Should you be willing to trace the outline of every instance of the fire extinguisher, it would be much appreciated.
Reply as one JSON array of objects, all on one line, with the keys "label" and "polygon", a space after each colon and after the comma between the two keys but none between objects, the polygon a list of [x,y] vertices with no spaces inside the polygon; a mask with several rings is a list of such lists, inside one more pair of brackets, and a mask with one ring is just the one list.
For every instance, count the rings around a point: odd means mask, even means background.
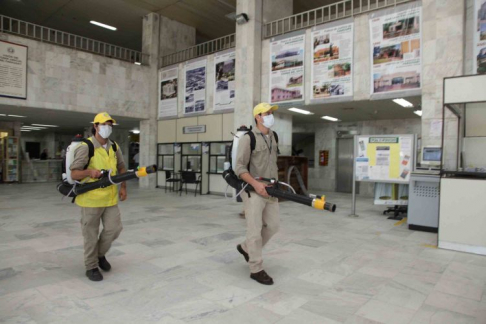
[{"label": "fire extinguisher", "polygon": [[322,166],[327,166],[328,164],[328,160],[329,152],[327,150],[323,150],[319,152],[319,165]]}]

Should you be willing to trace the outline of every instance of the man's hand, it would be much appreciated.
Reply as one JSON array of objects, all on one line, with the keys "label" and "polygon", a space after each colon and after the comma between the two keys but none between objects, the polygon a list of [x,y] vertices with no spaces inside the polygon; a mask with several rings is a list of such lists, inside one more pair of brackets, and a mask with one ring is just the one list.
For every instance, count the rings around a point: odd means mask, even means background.
[{"label": "man's hand", "polygon": [[120,201],[123,201],[127,199],[127,191],[125,186],[121,186],[119,191],[119,195]]},{"label": "man's hand", "polygon": [[101,171],[92,169],[90,169],[86,171],[90,172],[89,173],[89,177],[95,179],[100,178],[102,174]]},{"label": "man's hand", "polygon": [[262,196],[266,198],[270,197],[269,196],[266,190],[264,189],[268,186],[265,184],[260,182],[256,182],[252,185],[256,192],[257,193]]}]

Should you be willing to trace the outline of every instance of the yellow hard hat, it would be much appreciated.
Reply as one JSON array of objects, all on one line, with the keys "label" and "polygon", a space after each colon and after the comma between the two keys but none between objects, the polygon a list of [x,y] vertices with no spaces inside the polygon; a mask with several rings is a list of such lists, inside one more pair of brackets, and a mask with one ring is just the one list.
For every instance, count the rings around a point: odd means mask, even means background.
[{"label": "yellow hard hat", "polygon": [[253,112],[254,117],[259,114],[268,112],[269,110],[274,111],[278,109],[278,107],[277,105],[273,105],[273,106],[268,103],[260,103],[254,107]]},{"label": "yellow hard hat", "polygon": [[95,116],[94,121],[91,123],[97,124],[95,123],[100,123],[100,124],[104,123],[108,121],[112,121],[113,124],[116,125],[116,121],[106,112],[101,112]]}]

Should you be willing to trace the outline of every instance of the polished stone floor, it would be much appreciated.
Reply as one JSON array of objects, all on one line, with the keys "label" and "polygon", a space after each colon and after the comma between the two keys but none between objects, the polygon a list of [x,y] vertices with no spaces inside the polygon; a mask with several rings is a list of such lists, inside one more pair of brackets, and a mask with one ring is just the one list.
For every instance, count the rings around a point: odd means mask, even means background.
[{"label": "polished stone floor", "polygon": [[129,199],[121,204],[124,230],[107,256],[113,267],[102,282],[90,282],[84,275],[82,241],[79,222],[79,209],[67,199],[62,201],[53,184],[0,185],[0,323],[302,323],[486,323],[486,257],[437,249],[435,234],[410,231],[405,224],[390,220],[381,214],[383,208],[373,206],[370,199],[359,198],[358,203],[359,218],[349,218],[350,195],[330,193],[329,198],[338,204],[338,211],[334,214],[287,202],[281,203],[281,229],[264,250],[264,267],[275,280],[274,286],[263,286],[250,279],[247,265],[235,247],[245,236],[245,221],[237,216],[242,206],[220,197],[167,194],[162,190],[143,190],[129,186]]}]

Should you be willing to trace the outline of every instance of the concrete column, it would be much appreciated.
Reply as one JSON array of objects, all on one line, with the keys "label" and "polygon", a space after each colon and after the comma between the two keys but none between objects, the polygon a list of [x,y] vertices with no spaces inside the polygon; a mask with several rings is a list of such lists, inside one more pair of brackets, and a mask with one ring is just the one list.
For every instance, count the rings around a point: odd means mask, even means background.
[{"label": "concrete column", "polygon": [[[465,18],[466,0],[423,0],[423,9],[422,32],[423,41],[422,98],[422,145],[441,145],[441,136],[431,132],[431,124],[435,121],[442,120],[443,78],[446,77],[462,75],[464,70]],[[452,120],[445,123],[454,122]]]},{"label": "concrete column", "polygon": [[236,24],[236,65],[235,69],[236,79],[236,89],[237,89],[235,101],[234,122],[235,127],[242,125],[253,125],[252,108],[261,101],[261,88],[262,44],[262,24],[273,20],[292,15],[293,9],[293,0],[237,0],[237,14],[246,13],[249,18],[249,22],[241,25]]},{"label": "concrete column", "polygon": [[[157,125],[158,93],[158,67],[160,19],[159,15],[155,13],[150,13],[143,18],[143,28],[142,53],[150,56],[148,60],[149,78],[149,106],[147,119],[140,121],[140,166],[156,164]],[[154,176],[148,176],[140,179],[139,183],[141,188],[155,188],[156,184],[156,180]]]}]

